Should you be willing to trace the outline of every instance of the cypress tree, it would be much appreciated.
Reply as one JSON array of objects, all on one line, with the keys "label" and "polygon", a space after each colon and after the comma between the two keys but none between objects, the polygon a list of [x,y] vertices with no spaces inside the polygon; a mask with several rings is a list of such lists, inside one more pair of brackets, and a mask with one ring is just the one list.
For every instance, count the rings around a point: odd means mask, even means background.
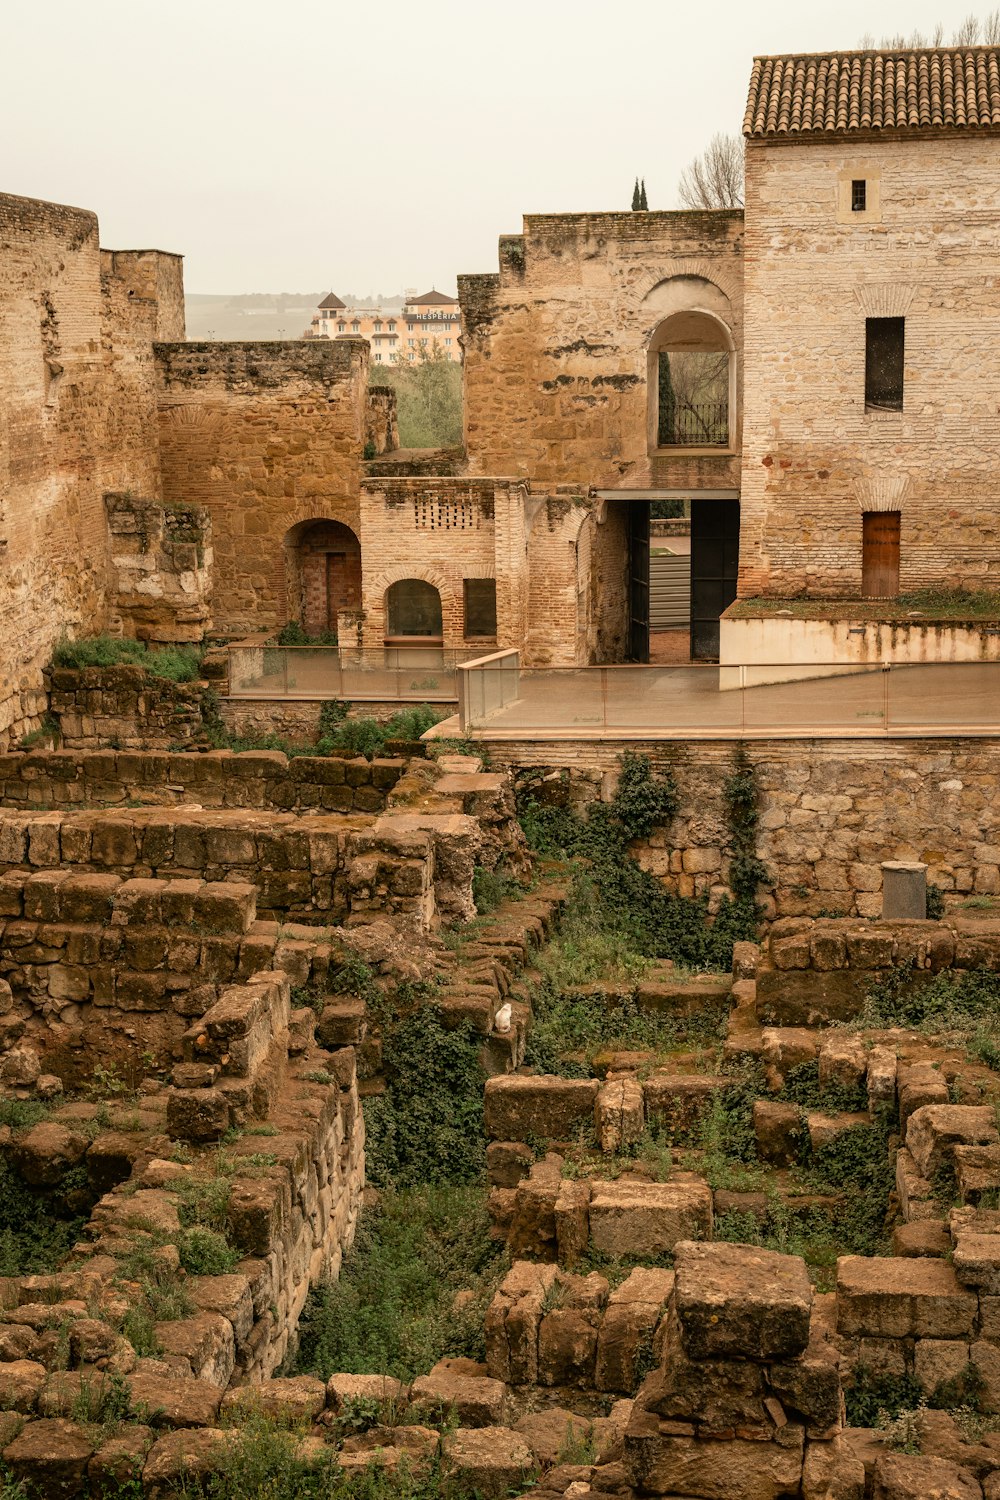
[{"label": "cypress tree", "polygon": [[640,210],[642,206],[638,176],[635,180],[635,182],[631,205],[632,211],[636,211]]},{"label": "cypress tree", "polygon": [[648,203],[644,179],[642,179],[641,186],[639,208],[644,211],[648,211]]}]

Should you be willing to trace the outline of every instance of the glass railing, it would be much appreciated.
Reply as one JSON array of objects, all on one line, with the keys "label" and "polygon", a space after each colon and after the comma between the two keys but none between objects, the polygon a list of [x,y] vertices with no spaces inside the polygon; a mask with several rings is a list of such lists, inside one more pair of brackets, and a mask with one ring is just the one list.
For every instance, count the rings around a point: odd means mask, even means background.
[{"label": "glass railing", "polygon": [[278,646],[250,641],[229,646],[229,694],[234,697],[321,699],[325,698],[425,702],[454,702],[457,697],[456,670],[458,663],[469,656],[469,652],[430,645],[396,646],[360,650],[337,646]]},{"label": "glass railing", "polygon": [[566,738],[609,734],[722,738],[730,736],[837,737],[933,736],[962,734],[1000,736],[1000,661],[901,663],[755,663],[751,665],[643,665],[525,668],[514,650],[462,665],[460,672],[459,712],[462,729],[511,738],[551,733]]}]

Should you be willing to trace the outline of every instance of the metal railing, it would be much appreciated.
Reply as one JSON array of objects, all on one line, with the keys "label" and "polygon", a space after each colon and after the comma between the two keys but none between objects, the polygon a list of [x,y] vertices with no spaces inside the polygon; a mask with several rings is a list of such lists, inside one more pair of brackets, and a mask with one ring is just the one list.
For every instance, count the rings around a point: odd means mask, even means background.
[{"label": "metal railing", "polygon": [[728,443],[729,425],[727,400],[712,402],[690,403],[666,402],[660,414],[658,442],[662,446],[724,446]]},{"label": "metal railing", "polygon": [[457,697],[457,666],[469,652],[432,645],[392,646],[361,650],[340,646],[279,646],[257,641],[244,641],[229,645],[229,693],[230,697],[373,700],[409,702],[455,702]]},{"label": "metal railing", "polygon": [[523,668],[508,659],[518,653],[502,653],[499,663],[487,658],[463,666],[460,720],[463,732],[481,728],[490,738],[579,737],[725,738],[730,737],[928,737],[958,735],[1000,737],[1000,661],[902,663],[798,662],[708,665]]}]

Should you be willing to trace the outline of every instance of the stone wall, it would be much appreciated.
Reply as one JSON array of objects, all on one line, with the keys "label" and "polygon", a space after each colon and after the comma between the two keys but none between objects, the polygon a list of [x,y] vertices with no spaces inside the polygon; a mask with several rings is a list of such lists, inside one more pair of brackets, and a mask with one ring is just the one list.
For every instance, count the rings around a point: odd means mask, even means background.
[{"label": "stone wall", "polygon": [[376,813],[385,810],[388,795],[408,770],[409,762],[401,757],[366,758],[303,756],[287,757],[284,753],[215,751],[198,754],[159,751],[63,750],[52,752],[31,752],[0,757],[0,809],[38,809],[132,806],[142,803],[168,806],[193,802],[204,808],[250,808],[286,812],[343,812]]},{"label": "stone wall", "polygon": [[[880,914],[882,860],[925,860],[929,881],[957,897],[1000,893],[1000,812],[993,792],[1000,769],[1000,749],[994,740],[955,737],[947,740],[840,741],[780,740],[743,742],[761,794],[758,851],[771,873],[773,885],[761,893],[766,915]],[[562,742],[555,744],[488,742],[491,761],[498,769],[511,768],[521,785],[537,784],[537,794],[584,808],[589,801],[611,797],[624,750],[647,754],[655,769],[673,774],[677,781],[681,808],[671,827],[655,832],[637,851],[640,862],[681,895],[707,893],[714,902],[725,891],[729,839],[722,785],[732,772],[738,742]]]},{"label": "stone wall", "polygon": [[[805,144],[748,142],[746,157],[746,280],[745,429],[742,494],[740,595],[851,597],[861,592],[862,511],[901,511],[901,589],[939,583],[993,588],[1000,574],[995,538],[998,523],[997,392],[1000,370],[996,333],[1000,311],[993,278],[996,159],[993,142],[965,130],[952,138],[881,140],[875,145],[811,141]],[[905,377],[903,411],[865,411],[865,319],[905,317]],[[853,178],[867,179],[869,208],[865,213],[838,212],[839,190]]]},{"label": "stone wall", "polygon": [[527,215],[521,235],[501,237],[499,275],[459,277],[464,327],[465,434],[470,472],[526,476],[538,487],[565,484],[616,488],[739,487],[739,381],[729,453],[697,458],[651,451],[647,427],[647,352],[652,333],[673,307],[677,278],[695,278],[698,306],[715,296],[738,351],[742,348],[742,213],[735,212]]},{"label": "stone wall", "polygon": [[169,506],[123,494],[105,495],[111,553],[113,599],[110,625],[119,634],[155,643],[200,642],[212,624],[209,609],[212,567],[211,524],[208,514],[196,506]]},{"label": "stone wall", "polygon": [[141,667],[124,665],[110,668],[52,668],[46,671],[44,680],[48,689],[48,709],[58,723],[62,742],[69,751],[105,748],[168,749],[196,739],[203,729],[203,694],[199,684],[179,683],[154,676]]},{"label": "stone wall", "polygon": [[170,503],[203,505],[212,519],[214,564],[213,609],[216,630],[226,636],[273,628],[297,616],[299,604],[291,584],[290,531],[311,521],[339,521],[357,532],[360,469],[368,419],[368,345],[358,338],[331,341],[219,344],[163,343],[156,346],[163,496]]},{"label": "stone wall", "polygon": [[100,252],[96,216],[78,209],[0,195],[0,238],[3,244],[0,308],[5,334],[0,352],[0,430],[3,434],[0,512],[0,750],[37,725],[45,705],[41,671],[60,635],[90,633],[108,622],[109,559],[102,493],[110,488],[157,496],[159,484],[154,418],[151,346],[153,338],[182,336],[180,260],[160,252]]}]

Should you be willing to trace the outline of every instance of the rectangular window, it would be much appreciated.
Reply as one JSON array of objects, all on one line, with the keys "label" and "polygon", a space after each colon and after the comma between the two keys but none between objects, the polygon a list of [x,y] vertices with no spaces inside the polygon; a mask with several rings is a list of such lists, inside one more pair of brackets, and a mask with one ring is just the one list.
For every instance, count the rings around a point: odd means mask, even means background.
[{"label": "rectangular window", "polygon": [[464,579],[464,637],[469,638],[495,638],[497,633],[496,587],[495,579]]},{"label": "rectangular window", "polygon": [[865,396],[865,407],[869,410],[903,410],[904,354],[904,334],[905,320],[899,317],[866,319]]},{"label": "rectangular window", "polygon": [[853,212],[862,212],[866,211],[867,182],[863,179],[854,179],[851,185],[851,207]]}]

